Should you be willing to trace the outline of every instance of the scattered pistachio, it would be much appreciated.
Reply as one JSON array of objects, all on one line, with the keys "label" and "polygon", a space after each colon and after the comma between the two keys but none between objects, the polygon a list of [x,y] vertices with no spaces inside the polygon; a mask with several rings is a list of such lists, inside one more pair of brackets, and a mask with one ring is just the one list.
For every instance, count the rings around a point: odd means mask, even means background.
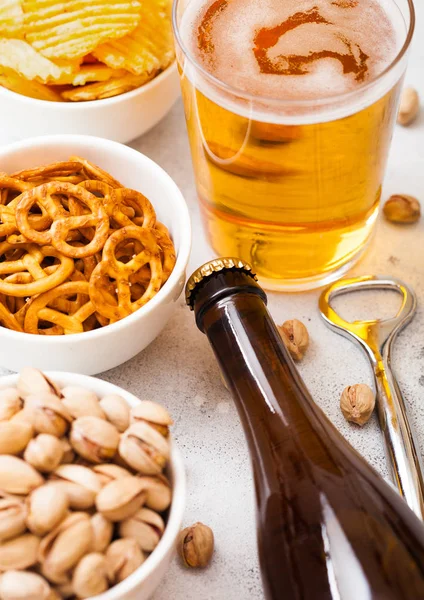
[{"label": "scattered pistachio", "polygon": [[214,538],[213,531],[207,526],[199,522],[181,531],[178,540],[178,551],[185,566],[195,568],[202,567],[206,567],[210,561],[214,550]]},{"label": "scattered pistachio", "polygon": [[114,394],[112,395],[108,395],[102,398],[100,402],[100,405],[109,421],[115,426],[120,433],[124,432],[129,427],[130,421],[130,409],[127,402],[119,395]]},{"label": "scattered pistachio", "polygon": [[345,418],[349,421],[357,424],[361,426],[368,422],[371,416],[375,406],[375,397],[374,393],[368,385],[364,384],[358,384],[346,387],[343,391],[340,402],[340,407]]},{"label": "scattered pistachio", "polygon": [[303,323],[296,319],[284,321],[283,325],[278,327],[280,334],[285,345],[293,359],[300,361],[302,359],[309,344],[309,335],[307,329]]},{"label": "scattered pistachio", "polygon": [[398,123],[403,126],[407,126],[411,124],[417,117],[420,111],[420,105],[419,94],[414,88],[410,87],[406,87],[402,93],[399,111],[398,116]]},{"label": "scattered pistachio", "polygon": [[420,202],[412,196],[402,194],[395,194],[388,199],[383,208],[383,212],[387,220],[396,223],[408,224],[417,222],[420,218],[421,214],[421,209]]},{"label": "scattered pistachio", "polygon": [[173,424],[173,422],[167,410],[162,406],[152,401],[145,400],[131,409],[131,423],[145,422],[155,429],[165,437],[168,437],[169,433],[169,426]]}]

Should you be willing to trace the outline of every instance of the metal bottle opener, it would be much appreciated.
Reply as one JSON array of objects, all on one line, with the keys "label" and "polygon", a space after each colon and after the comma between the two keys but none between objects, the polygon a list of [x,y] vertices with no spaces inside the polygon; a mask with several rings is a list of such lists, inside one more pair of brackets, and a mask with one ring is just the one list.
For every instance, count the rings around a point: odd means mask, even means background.
[{"label": "metal bottle opener", "polygon": [[[424,519],[424,489],[423,466],[417,441],[413,430],[408,420],[406,405],[397,381],[391,369],[391,351],[394,340],[401,329],[411,321],[416,311],[417,303],[415,293],[400,280],[377,276],[364,276],[356,278],[340,280],[332,285],[321,294],[319,301],[319,309],[326,324],[337,333],[355,341],[365,350],[373,369],[377,393],[377,404],[379,420],[383,436],[387,458],[393,481],[401,495],[419,518]],[[349,322],[344,320],[331,306],[331,301],[337,296],[357,291],[377,289],[392,290],[402,294],[402,304],[396,316],[391,318]]]}]

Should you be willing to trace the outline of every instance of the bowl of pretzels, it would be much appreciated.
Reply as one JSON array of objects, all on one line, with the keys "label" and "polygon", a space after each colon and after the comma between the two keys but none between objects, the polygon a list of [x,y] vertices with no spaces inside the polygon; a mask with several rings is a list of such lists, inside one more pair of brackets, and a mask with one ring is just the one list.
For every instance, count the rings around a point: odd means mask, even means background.
[{"label": "bowl of pretzels", "polygon": [[0,366],[17,372],[26,364],[37,368],[95,374],[117,366],[133,357],[153,341],[165,326],[175,307],[184,285],[191,244],[191,224],[187,206],[181,192],[167,173],[151,160],[137,151],[112,141],[88,136],[64,135],[33,138],[0,149]]}]

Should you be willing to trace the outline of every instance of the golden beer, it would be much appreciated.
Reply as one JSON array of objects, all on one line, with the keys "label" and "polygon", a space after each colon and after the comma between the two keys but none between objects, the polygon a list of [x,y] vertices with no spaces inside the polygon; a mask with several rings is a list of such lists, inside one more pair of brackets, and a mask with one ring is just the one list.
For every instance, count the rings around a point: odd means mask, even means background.
[{"label": "golden beer", "polygon": [[[368,242],[377,218],[383,178],[398,105],[403,69],[399,68],[385,84],[371,90],[367,86],[367,61],[359,51],[346,52],[338,41],[334,50],[316,50],[323,40],[311,41],[314,57],[310,53],[287,55],[275,66],[275,60],[262,65],[271,80],[271,97],[263,101],[259,89],[245,96],[230,89],[231,80],[223,81],[221,90],[215,80],[223,74],[203,60],[203,72],[198,75],[188,64],[184,53],[177,50],[185,110],[198,194],[205,226],[210,243],[217,254],[237,256],[251,263],[264,284],[271,289],[305,289],[329,280],[353,263]],[[293,81],[295,69],[303,79],[310,64],[322,60],[336,62],[342,67],[344,79],[350,72],[347,100],[338,92],[334,101],[329,97],[306,98],[312,106],[305,107],[298,94],[307,95],[304,88],[284,103],[282,112],[277,110],[282,91],[279,82],[286,77]],[[258,40],[262,36],[263,45],[268,49],[283,29],[293,34],[307,24],[323,27],[321,20],[330,22],[323,11],[313,7],[303,13],[295,12],[278,26],[255,29],[253,50],[256,58],[267,56],[261,49]],[[193,30],[198,33],[198,44],[211,45],[213,26],[233,0],[217,0],[203,8]],[[381,30],[393,32],[393,43],[387,59],[397,51],[396,32],[388,19]],[[378,0],[355,0],[355,4],[370,5]],[[338,0],[345,3],[341,10],[347,11],[352,0]],[[324,38],[336,35],[326,28]],[[237,58],[234,52],[229,60]],[[251,4],[260,0],[247,0]]]}]

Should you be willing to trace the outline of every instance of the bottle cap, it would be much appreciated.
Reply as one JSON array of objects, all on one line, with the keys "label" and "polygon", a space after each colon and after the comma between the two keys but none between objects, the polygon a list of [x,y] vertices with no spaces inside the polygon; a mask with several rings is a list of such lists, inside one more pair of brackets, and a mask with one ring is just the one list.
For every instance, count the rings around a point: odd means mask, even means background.
[{"label": "bottle cap", "polygon": [[256,275],[252,273],[252,268],[250,264],[240,259],[232,257],[225,257],[209,261],[197,269],[188,279],[185,290],[186,302],[189,307],[193,310],[193,293],[194,291],[200,283],[213,274],[228,269],[242,270],[246,272],[250,275],[257,281]]}]

